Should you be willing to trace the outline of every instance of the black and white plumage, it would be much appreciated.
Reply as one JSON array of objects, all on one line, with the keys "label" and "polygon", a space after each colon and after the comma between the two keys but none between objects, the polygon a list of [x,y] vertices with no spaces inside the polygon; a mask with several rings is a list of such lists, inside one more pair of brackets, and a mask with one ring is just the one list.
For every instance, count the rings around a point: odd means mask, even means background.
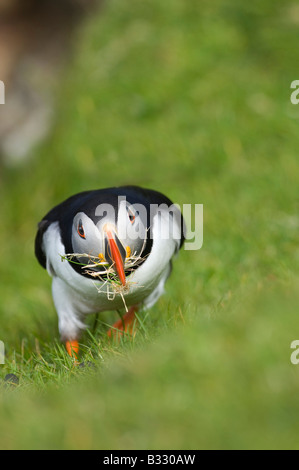
[{"label": "black and white plumage", "polygon": [[[127,306],[141,306],[149,309],[158,299],[164,290],[164,285],[171,271],[172,258],[182,245],[184,240],[184,222],[180,211],[168,198],[159,192],[134,186],[127,186],[82,192],[75,195],[53,208],[39,223],[35,244],[35,252],[38,260],[53,278],[52,289],[54,303],[58,314],[60,335],[63,341],[76,341],[80,336],[80,332],[85,328],[84,319],[86,315],[108,310],[117,310]],[[107,269],[119,280],[120,289],[115,291],[107,275]]]}]

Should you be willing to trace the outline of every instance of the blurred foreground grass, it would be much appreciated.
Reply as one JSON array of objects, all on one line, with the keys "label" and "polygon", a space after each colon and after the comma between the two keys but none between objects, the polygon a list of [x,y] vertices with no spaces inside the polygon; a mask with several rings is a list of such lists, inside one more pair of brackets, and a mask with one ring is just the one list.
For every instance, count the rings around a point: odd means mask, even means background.
[{"label": "blurred foreground grass", "polygon": [[[299,11],[296,3],[262,0],[242,5],[235,0],[220,2],[171,0],[146,2],[113,0],[89,23],[77,39],[77,52],[57,92],[58,116],[53,134],[28,162],[17,168],[1,168],[0,295],[0,336],[7,348],[6,364],[0,367],[0,378],[12,372],[20,378],[20,387],[0,389],[0,448],[264,448],[297,448],[299,371],[290,361],[290,343],[298,337],[298,206],[298,128],[299,108],[290,104],[290,83],[298,78],[294,56],[298,44]],[[182,251],[167,286],[167,293],[143,320],[135,341],[111,346],[105,336],[106,325],[100,324],[95,333],[87,333],[82,340],[82,359],[96,367],[74,368],[59,343],[56,314],[52,304],[49,278],[33,257],[33,244],[36,224],[49,208],[71,194],[82,190],[131,183],[162,190],[177,203],[204,203],[204,247],[198,252]],[[100,318],[109,324],[114,318],[112,313]]]}]

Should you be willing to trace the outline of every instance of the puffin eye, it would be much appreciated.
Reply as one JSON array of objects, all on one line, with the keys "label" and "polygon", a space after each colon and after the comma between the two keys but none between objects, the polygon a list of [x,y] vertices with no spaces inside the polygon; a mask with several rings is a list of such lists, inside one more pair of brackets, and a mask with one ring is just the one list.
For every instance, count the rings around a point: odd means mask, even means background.
[{"label": "puffin eye", "polygon": [[80,218],[78,225],[77,231],[80,237],[85,239],[85,237],[86,239],[84,230],[83,226],[82,221]]},{"label": "puffin eye", "polygon": [[132,224],[134,223],[136,216],[130,211],[129,210],[128,215],[129,219]]}]

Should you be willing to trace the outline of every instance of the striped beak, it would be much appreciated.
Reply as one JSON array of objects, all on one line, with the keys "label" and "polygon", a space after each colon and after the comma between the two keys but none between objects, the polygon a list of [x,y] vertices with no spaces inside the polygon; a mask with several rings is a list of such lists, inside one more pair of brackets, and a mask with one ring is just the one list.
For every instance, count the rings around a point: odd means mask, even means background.
[{"label": "striped beak", "polygon": [[119,279],[124,287],[126,284],[126,278],[124,268],[124,264],[126,257],[126,251],[116,234],[116,230],[112,224],[106,224],[104,228],[105,238],[105,257],[108,263],[113,267],[117,274]]}]

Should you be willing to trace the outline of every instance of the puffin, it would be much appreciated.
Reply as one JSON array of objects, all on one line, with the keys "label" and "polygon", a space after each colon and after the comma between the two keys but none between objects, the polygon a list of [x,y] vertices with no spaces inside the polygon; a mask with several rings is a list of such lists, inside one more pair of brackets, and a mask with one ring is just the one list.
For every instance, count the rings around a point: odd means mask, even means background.
[{"label": "puffin", "polygon": [[50,210],[39,223],[35,241],[35,254],[40,264],[52,278],[52,293],[54,304],[58,317],[58,327],[61,339],[70,357],[78,358],[80,337],[86,326],[85,320],[87,315],[111,310],[127,312],[108,330],[108,336],[132,334],[137,311],[151,308],[164,292],[164,286],[171,273],[173,259],[183,245],[185,238],[185,222],[179,207],[163,194],[155,190],[134,186],[120,186],[86,191],[73,195]]}]

